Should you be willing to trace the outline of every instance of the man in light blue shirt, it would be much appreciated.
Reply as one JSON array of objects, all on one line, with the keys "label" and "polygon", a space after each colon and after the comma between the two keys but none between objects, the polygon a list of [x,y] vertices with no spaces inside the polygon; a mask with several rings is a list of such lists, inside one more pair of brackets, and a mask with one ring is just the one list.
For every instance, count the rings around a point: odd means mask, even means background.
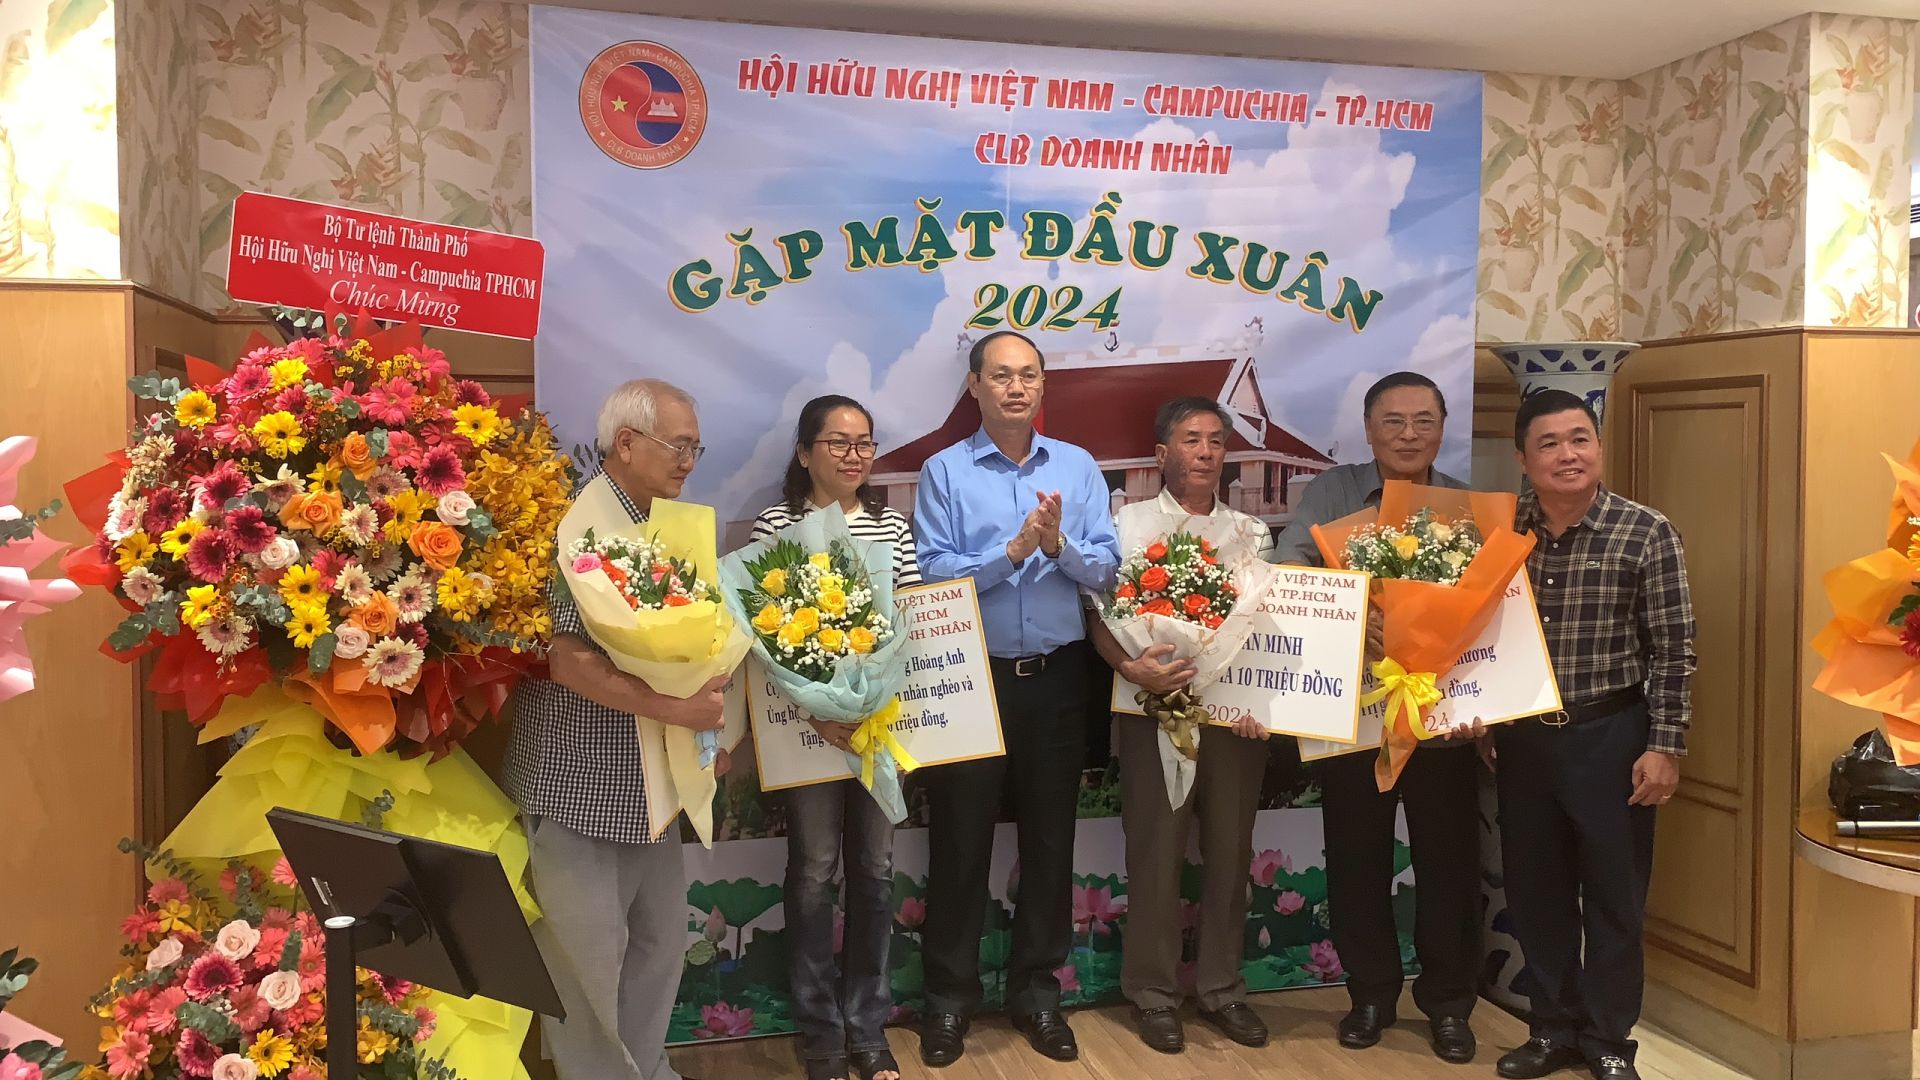
[{"label": "man in light blue shirt", "polygon": [[1046,438],[1034,430],[1045,387],[1044,360],[1036,346],[1021,334],[1003,331],[985,336],[970,351],[968,390],[979,403],[983,424],[977,433],[929,458],[920,474],[914,524],[920,569],[928,582],[971,576],[976,583],[1006,748],[1005,756],[936,767],[922,773],[930,804],[928,907],[924,930],[926,1009],[921,1032],[923,1058],[930,1067],[949,1065],[962,1055],[970,1015],[981,1003],[978,954],[985,918],[993,833],[1004,797],[1011,804],[1018,833],[1020,881],[1005,987],[1015,1026],[1040,1053],[1061,1062],[1077,1058],[1077,1043],[1059,1008],[1060,990],[1054,971],[1066,964],[1072,933],[1071,874],[1079,778],[1085,753],[1088,666],[1080,590],[1103,591],[1111,586],[1119,560],[1107,486],[1092,456],[1080,447]]}]

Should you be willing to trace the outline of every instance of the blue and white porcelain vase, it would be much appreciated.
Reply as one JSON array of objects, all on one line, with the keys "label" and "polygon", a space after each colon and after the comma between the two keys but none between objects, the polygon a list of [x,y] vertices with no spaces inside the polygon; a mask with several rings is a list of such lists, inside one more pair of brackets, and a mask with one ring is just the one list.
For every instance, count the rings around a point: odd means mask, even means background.
[{"label": "blue and white porcelain vase", "polygon": [[1546,389],[1561,389],[1572,393],[1586,401],[1603,422],[1605,401],[1615,374],[1623,362],[1640,347],[1638,343],[1620,342],[1558,342],[1554,343],[1512,343],[1491,345],[1490,349],[1501,358],[1519,382],[1524,396]]}]

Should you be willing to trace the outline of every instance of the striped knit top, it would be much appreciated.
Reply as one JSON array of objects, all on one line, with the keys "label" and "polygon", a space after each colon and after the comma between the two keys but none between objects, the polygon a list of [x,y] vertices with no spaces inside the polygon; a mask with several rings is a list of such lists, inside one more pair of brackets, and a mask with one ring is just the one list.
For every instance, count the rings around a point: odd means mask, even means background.
[{"label": "striped knit top", "polygon": [[[913,536],[907,517],[891,507],[884,507],[877,516],[860,506],[846,513],[850,534],[859,539],[893,544],[894,585],[896,589],[922,584],[917,562]],[[792,514],[783,502],[768,508],[756,518],[750,533],[750,540],[764,539],[800,520],[815,508],[808,505],[802,514]]]}]

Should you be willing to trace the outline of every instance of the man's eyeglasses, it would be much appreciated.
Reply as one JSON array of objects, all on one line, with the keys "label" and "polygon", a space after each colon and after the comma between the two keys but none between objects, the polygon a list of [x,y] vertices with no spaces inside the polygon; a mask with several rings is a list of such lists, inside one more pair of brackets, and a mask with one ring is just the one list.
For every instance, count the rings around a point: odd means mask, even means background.
[{"label": "man's eyeglasses", "polygon": [[1046,378],[1044,372],[1026,371],[1017,374],[1002,370],[982,378],[997,389],[1006,390],[1017,380],[1023,387],[1031,388],[1042,384]]},{"label": "man's eyeglasses", "polygon": [[705,452],[706,447],[698,443],[685,445],[666,441],[646,432],[635,429],[629,429],[649,440],[673,452],[680,460],[695,464]]},{"label": "man's eyeglasses", "polygon": [[1429,416],[1418,416],[1411,418],[1395,415],[1388,415],[1375,422],[1383,432],[1389,435],[1399,435],[1410,427],[1416,434],[1429,435],[1438,430],[1441,424],[1440,419]]},{"label": "man's eyeglasses", "polygon": [[864,458],[873,458],[877,452],[877,443],[871,440],[854,441],[840,438],[814,440],[812,444],[816,446],[824,445],[830,454],[838,458],[846,458],[851,454]]}]

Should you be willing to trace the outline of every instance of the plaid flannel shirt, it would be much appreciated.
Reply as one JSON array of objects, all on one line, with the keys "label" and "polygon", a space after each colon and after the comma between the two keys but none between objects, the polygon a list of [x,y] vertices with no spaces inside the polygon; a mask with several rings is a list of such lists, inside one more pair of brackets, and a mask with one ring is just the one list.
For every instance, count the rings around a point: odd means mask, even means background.
[{"label": "plaid flannel shirt", "polygon": [[1684,756],[1690,719],[1690,681],[1697,664],[1693,643],[1695,628],[1681,538],[1671,522],[1658,512],[1601,488],[1587,513],[1558,538],[1548,535],[1536,496],[1530,492],[1519,501],[1515,528],[1536,533],[1536,545],[1528,560],[1528,572],[1563,701],[1586,705],[1623,690],[1642,689],[1653,717],[1648,749]]}]

